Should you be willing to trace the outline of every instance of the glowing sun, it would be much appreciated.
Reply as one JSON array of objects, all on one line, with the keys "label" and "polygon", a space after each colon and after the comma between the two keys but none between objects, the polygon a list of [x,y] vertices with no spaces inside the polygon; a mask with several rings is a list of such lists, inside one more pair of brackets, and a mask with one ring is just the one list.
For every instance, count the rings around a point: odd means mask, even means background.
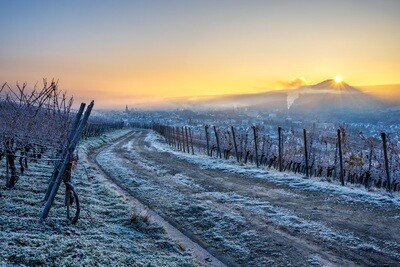
[{"label": "glowing sun", "polygon": [[341,83],[343,80],[341,76],[336,76],[334,79],[336,83]]}]

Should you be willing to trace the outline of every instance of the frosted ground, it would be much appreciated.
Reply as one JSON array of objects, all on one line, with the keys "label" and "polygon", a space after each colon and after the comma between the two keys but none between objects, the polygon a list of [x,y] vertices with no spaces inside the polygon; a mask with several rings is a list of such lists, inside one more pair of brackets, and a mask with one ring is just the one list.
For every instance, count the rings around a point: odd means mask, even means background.
[{"label": "frosted ground", "polygon": [[[70,225],[65,218],[64,195],[64,187],[61,186],[54,205],[46,222],[40,224],[39,215],[48,180],[52,170],[52,166],[42,162],[35,163],[31,162],[25,175],[21,176],[14,190],[5,190],[3,177],[0,201],[0,266],[197,266],[188,253],[178,244],[170,239],[156,222],[149,220],[145,212],[135,208],[128,198],[119,192],[116,187],[97,171],[87,162],[86,153],[90,153],[92,149],[126,134],[125,130],[104,136],[84,141],[79,148],[80,161],[77,170],[73,174],[73,180],[81,202],[81,215],[77,225]],[[4,171],[4,159],[0,164]]]},{"label": "frosted ground", "polygon": [[302,176],[256,168],[250,165],[242,166],[233,161],[225,161],[200,155],[191,155],[171,150],[159,135],[145,130],[135,130],[130,136],[100,152],[96,159],[117,183],[153,209],[171,219],[175,224],[200,240],[216,255],[222,257],[228,265],[253,266],[284,266],[293,265],[300,266],[398,264],[400,260],[400,240],[397,234],[400,228],[400,206],[399,195],[392,195],[380,190],[370,192],[361,187],[355,186],[343,187],[337,184],[315,179],[306,179]]},{"label": "frosted ground", "polygon": [[[197,152],[194,156],[172,150],[158,134],[146,130],[134,130],[133,132],[121,131],[98,138],[84,141],[78,149],[80,160],[77,171],[73,173],[73,181],[81,198],[82,212],[77,225],[70,225],[65,218],[63,186],[47,221],[39,224],[38,219],[51,166],[43,163],[32,163],[26,174],[20,178],[14,191],[1,190],[0,221],[1,266],[183,266],[212,265],[216,262],[207,257],[199,261],[187,247],[163,229],[156,216],[146,216],[154,211],[229,266],[372,266],[383,265],[394,266],[400,264],[400,194],[391,195],[382,190],[368,191],[358,186],[343,186],[320,179],[305,179],[300,175],[282,173],[253,166],[237,164],[234,159],[227,161],[208,157]],[[153,211],[148,212],[139,207],[132,196],[138,199]],[[95,159],[108,176],[93,163]]]}]

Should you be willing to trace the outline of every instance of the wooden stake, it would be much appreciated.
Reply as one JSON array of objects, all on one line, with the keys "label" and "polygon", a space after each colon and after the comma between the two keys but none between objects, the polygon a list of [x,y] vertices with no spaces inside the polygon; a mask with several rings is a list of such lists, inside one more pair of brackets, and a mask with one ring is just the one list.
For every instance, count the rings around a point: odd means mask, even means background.
[{"label": "wooden stake", "polygon": [[255,153],[255,159],[257,168],[259,167],[258,154],[258,144],[257,139],[256,126],[252,126],[253,130],[254,139]]},{"label": "wooden stake", "polygon": [[238,163],[239,161],[239,157],[238,153],[236,140],[234,127],[232,126],[231,125],[232,136],[235,150],[235,153],[236,157]]},{"label": "wooden stake", "polygon": [[215,125],[213,126],[214,130],[217,144],[217,147],[219,158],[222,158],[221,149],[220,151],[220,146],[219,142],[218,133],[216,129],[216,126]]},{"label": "wooden stake", "polygon": [[183,152],[186,152],[185,147],[185,139],[184,132],[184,128],[182,125],[182,133],[181,131],[182,137],[182,142]]},{"label": "wooden stake", "polygon": [[387,181],[387,191],[390,192],[392,191],[391,184],[392,184],[390,174],[389,164],[387,152],[387,138],[386,133],[382,132],[381,135],[382,140],[383,144],[383,148],[384,156],[385,166]]},{"label": "wooden stake", "polygon": [[307,139],[307,134],[306,129],[303,129],[304,143],[304,151],[305,165],[305,169],[306,177],[309,177],[309,164],[308,160],[309,160],[308,156]]},{"label": "wooden stake", "polygon": [[279,171],[282,172],[283,170],[282,153],[282,138],[281,134],[282,128],[280,127],[278,127],[278,159]]},{"label": "wooden stake", "polygon": [[186,141],[187,149],[187,153],[190,153],[189,144],[188,132],[188,128],[186,126],[185,129]]},{"label": "wooden stake", "polygon": [[341,143],[341,132],[339,128],[337,131],[338,141],[339,155],[340,171],[339,175],[342,186],[346,185],[344,183],[343,164],[343,159]]},{"label": "wooden stake", "polygon": [[209,138],[208,127],[210,126],[206,125],[205,125],[206,141],[207,151],[207,155],[210,156],[209,142]]}]

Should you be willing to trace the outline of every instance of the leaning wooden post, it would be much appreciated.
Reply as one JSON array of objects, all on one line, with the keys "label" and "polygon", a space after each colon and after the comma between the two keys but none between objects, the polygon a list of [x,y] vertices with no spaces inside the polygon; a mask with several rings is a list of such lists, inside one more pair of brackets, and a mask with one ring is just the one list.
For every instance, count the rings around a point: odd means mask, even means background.
[{"label": "leaning wooden post", "polygon": [[305,163],[305,167],[306,177],[309,177],[309,164],[308,159],[309,161],[308,155],[307,140],[307,136],[306,129],[303,129],[304,143],[304,153]]},{"label": "leaning wooden post", "polygon": [[283,170],[282,153],[282,139],[281,134],[282,128],[280,127],[278,127],[278,157],[279,171],[282,172]]},{"label": "leaning wooden post", "polygon": [[387,191],[390,192],[392,191],[391,184],[392,184],[390,174],[389,164],[387,152],[387,138],[386,133],[382,132],[381,135],[382,140],[383,144],[383,148],[384,156],[385,166],[387,181]]},{"label": "leaning wooden post", "polygon": [[257,139],[256,126],[252,126],[253,130],[254,139],[255,153],[255,159],[257,168],[259,167],[258,154],[258,146]]},{"label": "leaning wooden post", "polygon": [[216,129],[216,126],[215,125],[213,126],[216,139],[218,152],[219,158],[222,158],[221,149],[220,151],[220,146],[219,142],[218,133]]},{"label": "leaning wooden post", "polygon": [[188,132],[188,128],[186,126],[185,128],[186,142],[187,149],[187,153],[190,153],[189,142]]},{"label": "leaning wooden post", "polygon": [[235,151],[235,153],[236,157],[238,163],[239,161],[239,155],[238,153],[236,140],[234,128],[235,127],[231,126],[232,135]]},{"label": "leaning wooden post", "polygon": [[50,194],[49,197],[44,206],[41,213],[41,221],[47,218],[48,214],[53,203],[56,195],[60,186],[62,178],[63,177],[68,165],[69,165],[72,154],[78,142],[86,124],[89,118],[91,112],[94,105],[94,101],[92,101],[87,108],[83,117],[80,121],[78,127],[75,131],[72,139],[69,144],[60,169],[58,173]]},{"label": "leaning wooden post", "polygon": [[192,155],[194,155],[194,149],[192,135],[191,128],[189,128],[189,134],[191,146],[192,151]]},{"label": "leaning wooden post", "polygon": [[[56,156],[60,158],[64,158],[66,153],[68,152],[67,149],[70,143],[74,136],[75,132],[75,131],[79,125],[83,112],[86,106],[86,104],[85,103],[81,103],[80,107],[77,114],[76,115],[73,123],[70,127],[69,131],[68,132],[68,139],[65,141],[64,146],[64,150],[60,153]],[[44,201],[47,201],[49,196],[51,192],[58,174],[61,167],[62,162],[61,160],[57,160],[54,165],[54,170],[50,179],[48,185],[44,199]]]},{"label": "leaning wooden post", "polygon": [[206,141],[207,151],[207,155],[210,156],[209,143],[209,138],[208,127],[210,126],[206,125],[205,125]]},{"label": "leaning wooden post", "polygon": [[346,185],[344,183],[343,166],[343,158],[342,154],[341,139],[341,132],[339,128],[337,131],[338,141],[339,157],[340,171],[339,175],[342,186]]}]

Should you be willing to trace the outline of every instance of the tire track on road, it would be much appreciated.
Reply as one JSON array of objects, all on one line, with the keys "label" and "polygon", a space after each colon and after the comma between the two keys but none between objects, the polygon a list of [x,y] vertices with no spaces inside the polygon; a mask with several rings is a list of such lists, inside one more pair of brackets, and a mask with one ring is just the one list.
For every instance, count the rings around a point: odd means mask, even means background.
[{"label": "tire track on road", "polygon": [[164,214],[158,212],[153,209],[154,207],[145,201],[138,198],[132,189],[128,188],[115,178],[106,170],[102,166],[97,160],[97,156],[103,151],[124,142],[135,134],[131,132],[124,136],[115,140],[112,144],[108,144],[94,150],[88,158],[94,164],[98,167],[100,172],[118,187],[119,191],[125,195],[128,195],[129,200],[138,208],[147,211],[151,218],[166,230],[167,234],[181,245],[196,259],[200,266],[215,267],[238,266],[236,263],[231,260],[226,258],[222,255],[217,255],[213,249],[200,240],[196,238],[193,234],[179,226],[179,224],[175,222]]},{"label": "tire track on road", "polygon": [[[264,207],[272,210],[266,215],[255,214],[251,207],[251,202],[237,211],[237,202],[224,198],[236,190],[240,201],[247,201],[252,198],[274,203],[289,209],[300,219],[322,221],[331,224],[344,232],[339,237],[348,234],[350,229],[356,230],[355,223],[340,217],[342,215],[349,216],[353,211],[351,206],[334,202],[338,211],[332,214],[334,207],[327,206],[326,194],[305,192],[298,189],[294,190],[287,187],[260,179],[256,179],[212,169],[202,169],[195,165],[166,152],[158,152],[150,148],[150,144],[144,140],[149,131],[136,130],[134,133],[114,145],[109,151],[114,156],[118,158],[119,164],[132,171],[132,176],[124,180],[119,177],[114,177],[115,182],[119,184],[125,190],[130,190],[134,196],[138,198],[161,214],[172,222],[184,232],[190,229],[189,235],[215,254],[223,255],[227,254],[238,259],[241,265],[256,266],[263,266],[261,260],[273,259],[273,262],[264,261],[270,265],[294,264],[299,265],[324,265],[329,264],[345,266],[382,264],[386,262],[396,264],[396,258],[390,257],[372,247],[365,246],[360,249],[348,244],[334,236],[330,241],[320,240],[314,236],[304,234],[302,229],[279,225],[275,222],[267,219],[274,212],[274,207]],[[247,244],[250,249],[255,248],[249,253],[264,254],[268,256],[258,258],[252,254],[253,265],[245,260],[240,262],[241,255],[236,255],[215,243],[211,242],[212,238],[204,236],[201,223],[211,218],[202,217],[206,212],[214,214],[212,209],[224,215],[235,214],[246,219],[243,223],[239,221],[239,226],[247,225],[243,231],[253,231],[258,234]],[[173,199],[177,193],[186,194],[182,201],[192,198],[193,203],[187,202],[188,207],[202,208],[201,204],[208,201],[212,202],[206,207],[212,210],[198,213],[192,216],[198,216],[197,221],[187,217],[192,215],[184,210],[172,210],[164,202]],[[190,178],[200,189],[194,189],[177,184],[176,179],[187,179],[183,177]],[[271,195],[272,190],[280,190],[290,194],[286,197],[279,196],[276,200]],[[158,196],[150,190],[157,191],[156,184],[161,195],[163,190],[171,190],[163,196]],[[306,200],[312,205],[301,206],[301,202]],[[370,240],[367,233],[362,239]],[[143,187],[154,186],[147,191]],[[360,233],[368,228],[359,228]],[[372,239],[377,234],[371,231]],[[126,146],[129,142],[131,147],[132,151]],[[291,199],[292,192],[297,199]],[[260,241],[266,248],[255,242]],[[263,192],[258,192],[252,188],[257,188]],[[362,216],[358,213],[354,212],[354,216]],[[182,204],[178,198],[176,204]],[[208,244],[214,244],[214,250]],[[137,192],[143,189],[143,194]],[[227,225],[233,224],[227,220]],[[241,247],[247,245],[238,243]],[[321,204],[317,209],[312,208]],[[379,228],[385,235],[387,231],[383,231]],[[361,237],[359,233],[356,238]],[[241,234],[240,229],[237,235]]]}]

